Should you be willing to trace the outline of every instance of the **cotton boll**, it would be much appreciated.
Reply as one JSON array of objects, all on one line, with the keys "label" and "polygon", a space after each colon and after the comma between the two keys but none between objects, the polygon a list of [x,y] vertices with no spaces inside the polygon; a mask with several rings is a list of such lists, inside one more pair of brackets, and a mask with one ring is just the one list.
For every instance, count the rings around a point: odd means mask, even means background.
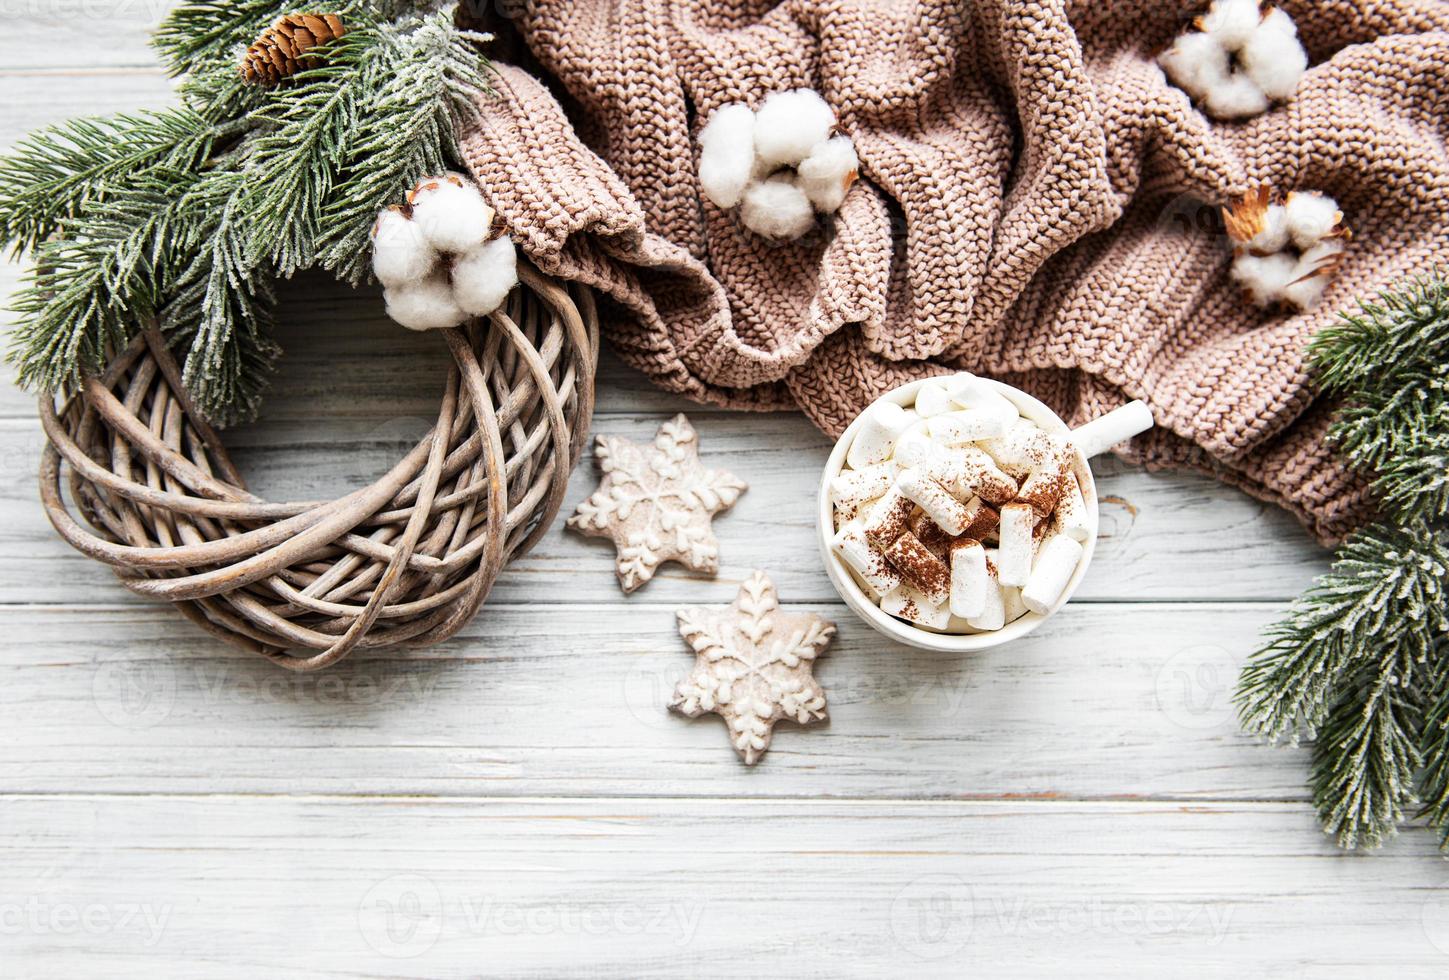
[{"label": "cotton boll", "polygon": [[1313,310],[1320,303],[1330,281],[1331,275],[1310,275],[1297,280],[1284,287],[1282,298],[1301,311]]},{"label": "cotton boll", "polygon": [[469,315],[482,316],[492,312],[500,306],[518,282],[515,245],[510,238],[504,236],[477,248],[461,257],[453,264],[451,272],[454,299],[460,308]]},{"label": "cotton boll", "polygon": [[1231,50],[1238,49],[1247,42],[1258,26],[1261,19],[1259,0],[1215,0],[1204,15],[1196,22],[1200,30],[1215,37],[1221,44]]},{"label": "cotton boll", "polygon": [[486,241],[490,233],[494,212],[484,201],[477,188],[454,175],[423,181],[410,197],[413,211],[413,219],[421,228],[430,243],[440,251],[458,253],[467,251]]},{"label": "cotton boll", "polygon": [[807,196],[789,175],[778,175],[752,184],[744,192],[741,219],[745,226],[757,234],[776,239],[796,239],[809,231],[814,225],[814,210]]},{"label": "cotton boll", "polygon": [[1334,228],[1342,219],[1342,213],[1334,199],[1314,192],[1296,192],[1288,194],[1285,204],[1288,230],[1295,244],[1301,249],[1310,248],[1332,232]]},{"label": "cotton boll", "polygon": [[417,281],[427,276],[436,264],[437,255],[418,225],[399,211],[390,208],[380,214],[371,234],[373,245],[372,265],[375,276],[386,287],[398,286]]},{"label": "cotton boll", "polygon": [[1244,243],[1250,250],[1266,253],[1279,251],[1287,245],[1290,236],[1287,211],[1283,205],[1270,205],[1264,213],[1261,230],[1251,239]]},{"label": "cotton boll", "polygon": [[385,289],[386,311],[391,318],[408,329],[419,331],[454,327],[467,317],[454,300],[452,290],[445,276],[440,273],[423,280]]},{"label": "cotton boll", "polygon": [[701,186],[706,196],[719,207],[727,209],[736,206],[752,177],[755,164],[755,113],[744,103],[733,103],[717,109],[711,116],[699,137],[701,151],[699,169]]},{"label": "cotton boll", "polygon": [[839,209],[850,186],[858,173],[859,161],[852,142],[848,137],[837,136],[816,145],[798,167],[798,183],[816,209],[825,213],[833,213]]},{"label": "cotton boll", "polygon": [[1332,277],[1332,272],[1338,257],[1345,249],[1340,239],[1328,239],[1302,252],[1295,265],[1293,280],[1283,289],[1283,298],[1302,310],[1310,310],[1318,305]]},{"label": "cotton boll", "polygon": [[1292,98],[1308,65],[1308,58],[1298,38],[1295,24],[1283,10],[1274,8],[1237,53],[1241,67],[1270,99],[1282,101]]},{"label": "cotton boll", "polygon": [[1239,119],[1258,115],[1266,111],[1269,105],[1267,97],[1252,79],[1243,73],[1235,73],[1225,82],[1212,87],[1203,98],[1204,107],[1209,114],[1218,119]]},{"label": "cotton boll", "polygon": [[1247,254],[1237,256],[1234,260],[1231,271],[1232,278],[1243,285],[1250,298],[1256,305],[1265,307],[1280,299],[1286,286],[1295,278],[1297,262],[1293,256],[1283,253],[1276,253],[1268,256],[1258,256]]},{"label": "cotton boll", "polygon": [[1158,57],[1159,63],[1172,82],[1199,100],[1217,86],[1226,84],[1230,76],[1231,65],[1229,52],[1214,36],[1204,33],[1189,33],[1178,37],[1167,51]]},{"label": "cotton boll", "polygon": [[803,161],[815,146],[828,138],[836,120],[835,113],[817,92],[804,88],[773,94],[767,97],[756,114],[754,135],[756,154],[766,166],[795,165]]}]

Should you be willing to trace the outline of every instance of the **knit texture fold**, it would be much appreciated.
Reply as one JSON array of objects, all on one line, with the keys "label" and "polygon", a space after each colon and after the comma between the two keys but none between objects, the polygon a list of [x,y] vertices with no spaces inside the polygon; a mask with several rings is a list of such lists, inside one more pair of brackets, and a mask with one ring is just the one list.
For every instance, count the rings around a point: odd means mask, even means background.
[{"label": "knit texture fold", "polygon": [[[1332,408],[1313,397],[1303,345],[1357,299],[1449,260],[1449,3],[1438,0],[1285,0],[1312,62],[1294,100],[1246,122],[1213,123],[1164,78],[1154,59],[1186,25],[1185,10],[1153,0],[531,0],[515,19],[487,25],[526,44],[531,73],[506,65],[464,147],[466,159],[517,241],[546,272],[586,282],[601,292],[603,329],[616,352],[663,387],[703,402],[759,410],[798,409],[833,436],[882,391],[923,375],[963,369],[1020,385],[1076,424],[1134,397],[1149,402],[1160,426],[1121,451],[1151,466],[1193,467],[1290,509],[1324,542],[1339,538],[1372,514],[1362,479],[1346,471],[1323,439]],[[699,193],[696,136],[714,108],[801,86],[820,91],[857,147],[862,171],[840,210],[799,241],[773,242],[752,234]],[[1319,190],[1337,199],[1355,236],[1322,305],[1308,314],[1265,313],[1248,304],[1228,276],[1231,250],[1215,208],[1265,181],[1282,191]]]}]

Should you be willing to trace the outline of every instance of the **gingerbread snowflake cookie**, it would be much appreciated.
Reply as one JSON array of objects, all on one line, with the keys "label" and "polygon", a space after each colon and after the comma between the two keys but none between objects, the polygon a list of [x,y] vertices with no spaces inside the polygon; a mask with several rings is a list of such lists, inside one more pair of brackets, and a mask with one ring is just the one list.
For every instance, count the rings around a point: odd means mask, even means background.
[{"label": "gingerbread snowflake cookie", "polygon": [[594,456],[605,478],[596,492],[581,504],[566,525],[587,536],[613,539],[617,550],[616,573],[624,592],[631,592],[650,580],[661,563],[674,559],[690,569],[712,575],[718,572],[718,544],[711,527],[712,516],[732,506],[748,486],[728,471],[705,468],[698,458],[698,435],[686,417],[681,413],[660,427],[651,446],[644,446],[618,437],[598,436]]},{"label": "gingerbread snowflake cookie", "polygon": [[742,585],[734,602],[728,607],[692,607],[677,611],[680,632],[696,653],[696,663],[690,675],[678,684],[669,708],[693,719],[709,711],[720,715],[728,726],[731,742],[745,763],[753,766],[769,747],[775,722],[788,718],[802,725],[826,718],[826,696],[812,674],[814,662],[835,636],[835,625],[813,614],[782,613],[774,586],[765,573],[757,571]]}]

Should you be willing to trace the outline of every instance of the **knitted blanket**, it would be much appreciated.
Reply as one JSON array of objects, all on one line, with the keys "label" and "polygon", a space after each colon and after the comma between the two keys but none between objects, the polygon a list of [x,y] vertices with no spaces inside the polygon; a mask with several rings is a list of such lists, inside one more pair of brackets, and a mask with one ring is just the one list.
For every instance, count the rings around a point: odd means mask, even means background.
[{"label": "knitted blanket", "polygon": [[[1304,342],[1357,299],[1449,258],[1449,4],[1441,0],[1285,0],[1312,62],[1294,100],[1244,123],[1212,123],[1166,80],[1153,59],[1185,26],[1189,13],[1157,0],[533,0],[515,18],[486,25],[518,42],[518,61],[549,81],[507,65],[464,154],[518,242],[546,272],[592,283],[603,295],[602,321],[613,349],[663,387],[704,402],[757,410],[799,409],[832,435],[888,387],[927,374],[964,369],[1024,387],[1075,424],[1134,397],[1150,403],[1160,426],[1124,451],[1147,465],[1197,467],[1292,510],[1325,542],[1344,534],[1372,512],[1361,481],[1345,471],[1323,439],[1331,407],[1314,398],[1305,369]],[[822,92],[861,156],[861,176],[838,213],[810,237],[782,244],[753,235],[698,193],[696,134],[715,107],[803,85]],[[1247,303],[1227,275],[1231,253],[1214,208],[1262,182],[1332,195],[1355,233],[1345,262],[1321,305],[1310,314],[1266,314]]]}]

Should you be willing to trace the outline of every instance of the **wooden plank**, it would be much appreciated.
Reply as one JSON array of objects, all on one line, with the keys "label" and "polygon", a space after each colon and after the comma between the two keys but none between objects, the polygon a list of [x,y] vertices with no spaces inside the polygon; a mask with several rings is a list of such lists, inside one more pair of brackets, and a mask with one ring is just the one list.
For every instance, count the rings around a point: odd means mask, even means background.
[{"label": "wooden plank", "polygon": [[5,7],[5,37],[0,46],[0,73],[8,75],[20,70],[80,71],[102,67],[154,67],[157,61],[148,43],[152,31],[178,0],[46,0],[42,3],[25,0],[14,0]]},{"label": "wooden plank", "polygon": [[361,654],[323,674],[297,676],[223,646],[161,609],[0,609],[0,632],[11,638],[1,657],[0,792],[109,791],[704,796],[915,798],[1007,798],[1304,799],[1306,752],[1261,745],[1239,733],[1230,700],[1239,665],[1280,607],[1272,605],[1086,604],[1068,609],[1023,641],[965,659],[903,648],[877,635],[841,606],[805,605],[837,622],[840,635],[816,670],[829,698],[830,723],[802,731],[783,723],[765,760],[752,770],[737,761],[719,718],[685,720],[667,712],[668,697],[694,661],[678,635],[672,606],[632,602],[554,608],[502,605],[487,609],[458,639],[428,651]]},{"label": "wooden plank", "polygon": [[[1325,552],[1312,543],[1289,515],[1199,476],[1146,473],[1113,460],[1100,461],[1103,532],[1095,560],[1078,596],[1082,600],[1282,600],[1297,594],[1325,567]],[[828,601],[837,597],[823,571],[813,521],[813,502],[829,443],[800,416],[777,414],[748,418],[732,413],[701,413],[676,400],[694,419],[707,463],[729,469],[751,485],[734,508],[714,521],[723,559],[719,579],[710,582],[676,565],[667,565],[637,596],[650,602],[726,601],[754,568],[769,570],[784,595],[798,601]],[[320,499],[343,494],[380,476],[429,425],[420,405],[414,415],[318,418],[309,423],[267,422],[230,432],[227,441],[253,488],[273,499]],[[55,537],[38,503],[35,473],[44,441],[37,421],[0,419],[0,504],[9,518],[0,528],[0,602],[127,602],[130,597],[112,583],[108,570],[96,568]],[[613,601],[621,597],[613,575],[613,545],[564,530],[562,521],[598,485],[595,467],[587,456],[574,475],[558,522],[531,554],[507,569],[494,588],[493,602]],[[647,441],[668,413],[620,414],[599,415],[594,430]],[[1253,561],[1245,562],[1245,542],[1252,542]],[[370,403],[359,395],[359,413]]]},{"label": "wooden plank", "polygon": [[1430,834],[1414,833],[1373,858],[1356,860],[1334,853],[1302,806],[1266,804],[1180,806],[1143,802],[1062,805],[1034,802],[866,805],[807,801],[313,799],[146,796],[0,797],[0,903],[6,934],[0,961],[12,976],[72,976],[103,971],[109,977],[200,976],[577,977],[583,966],[594,977],[761,977],[781,974],[805,978],[892,976],[1122,977],[1314,976],[1440,978],[1449,960],[1449,912]]}]

